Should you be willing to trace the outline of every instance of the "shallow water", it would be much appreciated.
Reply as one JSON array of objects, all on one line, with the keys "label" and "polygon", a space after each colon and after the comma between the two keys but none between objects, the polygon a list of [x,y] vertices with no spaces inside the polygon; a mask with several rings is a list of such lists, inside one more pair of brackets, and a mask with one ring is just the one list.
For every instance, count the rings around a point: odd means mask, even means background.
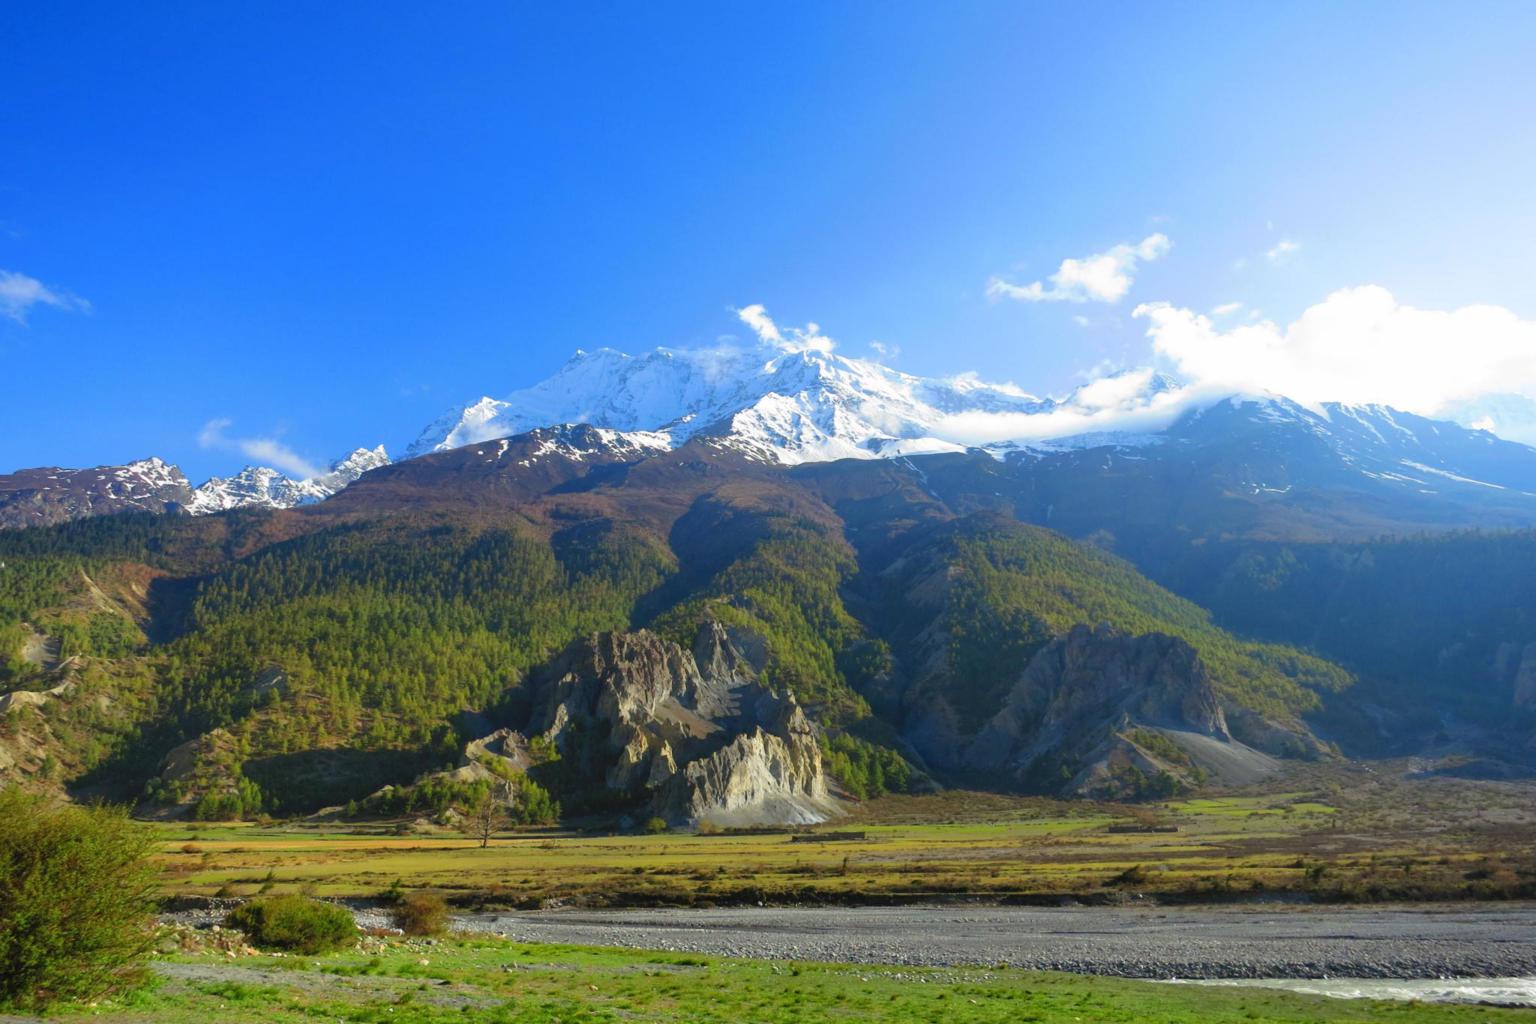
[{"label": "shallow water", "polygon": [[1413,1000],[1436,1003],[1483,1003],[1507,1006],[1536,1007],[1536,977],[1398,980],[1348,978],[1306,979],[1275,978],[1191,980],[1177,979],[1169,983],[1281,989],[1292,992],[1342,998],[1364,998],[1382,1000]]}]

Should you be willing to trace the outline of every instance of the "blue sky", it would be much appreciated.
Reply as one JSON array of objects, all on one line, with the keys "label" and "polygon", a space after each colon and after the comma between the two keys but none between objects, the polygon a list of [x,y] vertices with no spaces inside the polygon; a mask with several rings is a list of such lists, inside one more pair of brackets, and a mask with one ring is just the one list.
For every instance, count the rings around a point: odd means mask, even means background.
[{"label": "blue sky", "polygon": [[[195,478],[239,468],[241,454],[197,442],[207,422],[227,419],[229,435],[275,438],[313,462],[379,441],[397,451],[446,406],[483,394],[499,395],[548,375],[577,347],[703,344],[741,328],[731,309],[760,302],[782,323],[818,322],[846,354],[866,355],[871,339],[900,348],[891,365],[922,375],[973,370],[1045,393],[1072,386],[1091,367],[1152,359],[1151,330],[1184,331],[1177,316],[1243,302],[1230,316],[1291,322],[1341,288],[1371,284],[1421,311],[1487,304],[1508,312],[1517,340],[1536,314],[1536,4],[763,4],[555,5],[74,3],[7,5],[0,13],[0,272],[0,359],[10,382],[0,420],[0,467],[113,463],[152,453],[177,461]],[[1061,264],[1162,234],[1171,244],[1130,268],[1128,289],[1113,301],[1034,301],[987,288],[990,281],[1048,289]],[[1186,330],[1159,358],[1194,350]],[[1166,301],[1163,319],[1133,309]]]}]

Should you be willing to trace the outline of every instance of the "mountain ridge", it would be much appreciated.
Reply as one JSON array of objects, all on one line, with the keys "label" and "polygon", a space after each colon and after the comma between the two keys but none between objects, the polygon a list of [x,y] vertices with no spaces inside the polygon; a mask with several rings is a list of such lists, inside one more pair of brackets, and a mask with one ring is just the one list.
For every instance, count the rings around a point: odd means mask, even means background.
[{"label": "mountain ridge", "polygon": [[[1040,397],[1010,383],[990,383],[971,375],[920,378],[871,360],[841,356],[825,345],[788,343],[781,338],[690,349],[657,348],[634,356],[611,348],[578,351],[550,377],[500,398],[485,397],[452,409],[427,426],[406,450],[406,459],[516,438],[540,429],[558,431],[583,426],[606,432],[604,444],[649,454],[703,440],[771,464],[794,465],[984,451],[997,459],[1071,462],[1074,453],[1118,449],[1121,458],[1175,458],[1178,445],[1211,451],[1245,449],[1252,480],[1230,482],[1262,492],[1292,486],[1258,451],[1289,446],[1292,456],[1333,467],[1331,484],[1383,491],[1430,494],[1472,486],[1536,494],[1536,475],[1520,469],[1510,477],[1498,463],[1527,464],[1533,450],[1478,429],[1376,406],[1333,403],[1306,406],[1277,395],[1204,393],[1148,367],[1103,375],[1059,397]],[[391,463],[383,447],[357,449],[314,478],[296,479],[260,465],[192,487],[178,469],[157,459],[92,470],[36,469],[0,476],[0,526],[18,526],[136,508],[204,514],[249,506],[284,508],[324,500],[367,472]]]},{"label": "mountain ridge", "polygon": [[[1270,534],[1410,532],[1437,511],[1475,525],[1502,509],[1531,522],[1517,465],[1498,489],[1474,478],[1410,505],[1419,484],[1367,475],[1383,459],[1450,460],[1471,438],[1430,424],[1345,421],[1334,430],[1286,406],[1237,402],[1204,414],[1158,444],[995,455],[978,450],[784,466],[703,434],[675,447],[635,445],[623,432],[588,426],[547,427],[375,468],[324,502],[196,516],[122,516],[0,534],[0,669],[12,690],[45,693],[62,686],[65,661],[76,683],[28,710],[26,766],[50,752],[77,779],[151,780],[168,805],[304,813],[408,782],[500,729],[534,728],[528,681],[576,637],[646,631],[685,649],[709,621],[737,637],[769,689],[792,693],[824,747],[822,758],[869,793],[872,779],[984,780],[1029,791],[1153,797],[1284,759],[1334,756],[1326,739],[1366,748],[1414,702],[1410,751],[1452,749],[1528,761],[1511,708],[1525,708],[1530,616],[1482,610],[1530,605],[1517,573],[1448,582],[1482,602],[1461,622],[1413,610],[1414,647],[1394,656],[1301,617],[1275,622],[1263,587],[1300,556],[1259,560],[1237,542],[1267,553]],[[539,782],[566,806],[616,806],[634,795],[596,785],[585,758],[597,750],[578,739]],[[206,782],[162,775],[165,752],[223,729]],[[1475,718],[1418,666],[1462,645],[1451,675],[1476,688]],[[1205,607],[1158,583],[1182,568],[1191,579],[1232,578]],[[1298,601],[1337,586],[1333,558],[1316,556],[1293,584]],[[1121,681],[1103,688],[1104,713],[1074,702],[1070,691],[1101,665]],[[742,747],[753,792],[787,753]],[[1486,557],[1523,566],[1531,540],[1517,535]],[[1386,609],[1414,576],[1380,578]],[[1226,631],[1223,614],[1250,622],[1264,641]],[[1303,647],[1321,634],[1336,662]],[[1051,645],[1087,627],[1071,652]],[[1367,465],[1361,436],[1384,449]]]},{"label": "mountain ridge", "polygon": [[247,507],[286,508],[325,500],[368,471],[391,464],[383,444],[372,449],[360,448],[331,463],[327,470],[312,477],[295,480],[271,468],[252,465],[227,478],[215,476],[194,487],[179,467],[154,456],[118,466],[100,466],[84,469],[49,467],[30,468],[0,475],[0,528],[43,526],[96,515],[138,511],[203,515]]}]

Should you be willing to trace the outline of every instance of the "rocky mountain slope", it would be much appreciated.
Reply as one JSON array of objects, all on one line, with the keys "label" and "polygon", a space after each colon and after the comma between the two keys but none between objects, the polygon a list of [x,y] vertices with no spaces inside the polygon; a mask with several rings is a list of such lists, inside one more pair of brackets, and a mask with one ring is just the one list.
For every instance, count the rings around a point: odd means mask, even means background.
[{"label": "rocky mountain slope", "polygon": [[649,812],[676,821],[708,820],[721,825],[818,822],[840,813],[824,772],[816,732],[790,692],[776,692],[762,682],[761,642],[745,637],[746,646],[757,649],[761,663],[754,665],[734,646],[725,628],[715,621],[702,624],[690,652],[648,631],[603,634],[579,640],[533,676],[518,701],[532,708],[519,733],[550,745],[592,784],[649,807]]},{"label": "rocky mountain slope", "polygon": [[[889,377],[817,350],[774,351],[746,390],[728,388],[694,358],[594,356],[540,401],[578,400],[581,374],[630,381],[585,423],[467,442],[457,419],[427,454],[385,466],[383,450],[357,452],[325,478],[295,483],[255,470],[199,494],[163,463],[133,473],[36,471],[7,481],[15,525],[60,523],[0,533],[0,690],[45,693],[61,682],[24,655],[41,641],[89,680],[25,709],[31,746],[10,771],[81,788],[145,785],[166,806],[297,814],[403,786],[498,732],[504,747],[554,753],[525,767],[567,808],[730,820],[804,820],[831,812],[830,785],[868,794],[914,779],[1078,795],[1139,797],[1260,775],[1280,760],[1389,750],[1532,761],[1524,651],[1535,642],[1536,539],[1520,532],[1482,539],[1454,531],[1536,523],[1536,451],[1475,431],[1378,408],[1308,407],[1261,395],[1191,407],[1158,431],[925,452],[948,410],[970,403],[1028,416],[1063,405],[973,384]],[[166,753],[200,739],[218,757],[211,770],[168,779]],[[792,431],[758,431],[787,393]],[[676,378],[687,402],[668,406],[659,382]],[[85,755],[64,750],[94,731],[104,738]],[[1374,538],[1424,534],[1410,552]],[[703,627],[730,639],[701,654]],[[176,507],[209,515],[147,515]]]},{"label": "rocky mountain slope", "polygon": [[0,529],[50,525],[88,517],[134,511],[201,515],[243,507],[289,508],[326,499],[368,471],[391,463],[382,445],[372,449],[359,449],[332,463],[324,473],[298,481],[269,468],[249,466],[230,478],[214,477],[194,488],[179,468],[154,457],[120,466],[103,466],[87,469],[35,468],[0,475]]},{"label": "rocky mountain slope", "polygon": [[120,466],[103,466],[90,469],[34,468],[0,476],[0,527],[13,528],[50,525],[92,516],[131,511],[163,512],[189,506],[196,495],[181,470],[154,457]]},{"label": "rocky mountain slope", "polygon": [[1063,791],[1077,796],[1150,796],[1195,788],[1214,776],[1226,783],[1248,783],[1279,769],[1278,761],[1233,738],[1222,705],[1195,648],[1177,638],[1155,633],[1133,636],[1081,625],[1048,643],[1032,657],[995,714],[959,755],[964,765],[979,776],[1004,777],[1021,786],[1039,788],[1061,779]]},{"label": "rocky mountain slope", "polygon": [[[503,459],[506,441],[541,431],[552,446],[581,428],[598,431],[576,445],[611,450],[627,460],[696,442],[775,465],[800,465],[982,452],[1015,468],[1003,492],[1029,503],[1023,517],[1077,534],[1091,532],[1096,510],[1132,504],[1154,528],[1201,505],[1213,529],[1230,515],[1256,522],[1278,515],[1277,537],[1364,535],[1379,525],[1428,528],[1529,523],[1536,503],[1536,450],[1476,429],[1374,406],[1305,406],[1275,395],[1223,395],[1201,392],[1148,368],[1103,376],[1054,399],[969,375],[925,379],[878,363],[839,355],[813,331],[781,332],[742,311],[760,339],[694,349],[658,348],[635,356],[607,348],[578,353],[548,379],[497,398],[485,397],[448,411],[409,446],[407,459],[468,448]],[[180,471],[157,460],[91,470],[25,470],[0,478],[0,526],[34,525],[126,510],[213,512],[252,506],[283,508],[321,500],[390,461],[382,448],[358,449],[312,479],[296,480],[259,466],[191,488]],[[526,451],[518,458],[539,460],[557,451]],[[1493,423],[1492,413],[1479,413],[1473,424]],[[1452,410],[1464,420],[1478,410]]]},{"label": "rocky mountain slope", "polygon": [[[802,820],[829,813],[830,750],[846,784],[867,794],[906,777],[975,784],[983,764],[967,757],[1045,649],[1080,625],[1177,638],[1196,655],[1166,660],[1192,694],[1208,686],[1227,728],[1162,712],[1174,699],[1137,704],[1132,691],[1149,678],[1128,671],[1119,703],[1083,712],[1045,777],[1023,764],[990,773],[988,786],[1134,796],[1150,787],[1192,788],[1212,746],[1320,756],[1306,720],[1351,687],[1349,673],[1295,649],[1245,642],[1111,556],[974,504],[956,475],[973,463],[994,474],[1011,468],[981,454],[784,467],[702,438],[672,450],[644,450],[597,428],[569,428],[455,449],[372,471],[328,501],[284,510],[243,509],[211,516],[100,519],[0,537],[0,621],[20,645],[34,624],[62,637],[65,652],[113,674],[102,683],[124,712],[111,752],[62,779],[78,786],[145,783],[169,807],[292,813],[359,800],[459,756],[466,742],[503,729],[558,756],[530,769],[565,807],[738,820]],[[137,608],[80,600],[78,565],[147,582]],[[167,753],[221,730],[214,769],[168,779]],[[1127,746],[1095,753],[1113,734],[1156,760],[1125,765]],[[106,616],[143,623],[136,636],[108,630]],[[7,653],[17,689],[37,689]],[[74,713],[68,699],[49,703],[43,716]],[[937,475],[955,490],[955,504],[937,497]],[[1091,785],[1077,774],[1100,761],[1107,765]],[[1018,752],[1040,740],[1019,732]]]},{"label": "rocky mountain slope", "polygon": [[[766,345],[705,350],[658,350],[636,357],[606,349],[579,354],[549,380],[500,399],[485,398],[453,411],[428,428],[410,449],[411,457],[471,448],[485,458],[505,459],[513,438],[540,434],[548,448],[523,451],[513,460],[535,462],[560,453],[561,445],[626,462],[694,441],[772,464],[812,465],[843,460],[912,459],[926,467],[925,455],[979,453],[1009,466],[998,493],[1015,501],[1021,517],[1079,534],[1118,529],[1134,544],[1138,530],[1160,530],[1176,519],[1202,519],[1200,529],[1264,532],[1275,538],[1369,536],[1371,531],[1524,525],[1536,515],[1536,450],[1479,430],[1374,406],[1305,406],[1273,395],[1195,396],[1164,375],[1140,370],[1095,381],[1059,399],[1036,398],[1010,385],[985,384],[972,378],[920,379],[875,363],[821,351]],[[157,460],[92,470],[26,470],[0,478],[0,526],[34,525],[127,510],[212,512],[251,506],[284,508],[325,499],[365,473],[390,464],[383,447],[357,450],[311,480],[295,480],[261,466],[190,488],[180,471]],[[1146,429],[1070,433],[1100,420],[1107,410],[1130,410]],[[1010,428],[1040,436],[968,447],[981,423],[993,434]]]}]

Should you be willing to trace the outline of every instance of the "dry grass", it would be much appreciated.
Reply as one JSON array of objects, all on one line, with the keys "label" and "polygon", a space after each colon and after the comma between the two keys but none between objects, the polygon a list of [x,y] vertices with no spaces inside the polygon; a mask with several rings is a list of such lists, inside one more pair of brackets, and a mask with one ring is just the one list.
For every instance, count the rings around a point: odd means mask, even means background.
[{"label": "dry grass", "polygon": [[[971,793],[883,798],[860,807],[852,822],[867,838],[811,844],[791,843],[788,835],[642,835],[527,832],[509,834],[482,851],[474,839],[438,831],[401,838],[390,823],[342,832],[334,826],[165,827],[164,882],[167,893],[253,892],[270,878],[280,886],[307,886],[324,895],[373,896],[398,878],[465,903],[534,906],[553,901],[622,904],[702,904],[747,901],[896,901],[962,895],[996,899],[1113,898],[1125,890],[1185,897],[1226,898],[1264,891],[1304,892],[1323,900],[1490,898],[1536,895],[1536,793],[1528,784],[1403,779],[1399,774],[1335,767],[1307,770],[1287,780],[1285,792],[1231,794],[1152,806],[1099,805]],[[1175,825],[1175,832],[1110,832],[1115,824]]]}]

